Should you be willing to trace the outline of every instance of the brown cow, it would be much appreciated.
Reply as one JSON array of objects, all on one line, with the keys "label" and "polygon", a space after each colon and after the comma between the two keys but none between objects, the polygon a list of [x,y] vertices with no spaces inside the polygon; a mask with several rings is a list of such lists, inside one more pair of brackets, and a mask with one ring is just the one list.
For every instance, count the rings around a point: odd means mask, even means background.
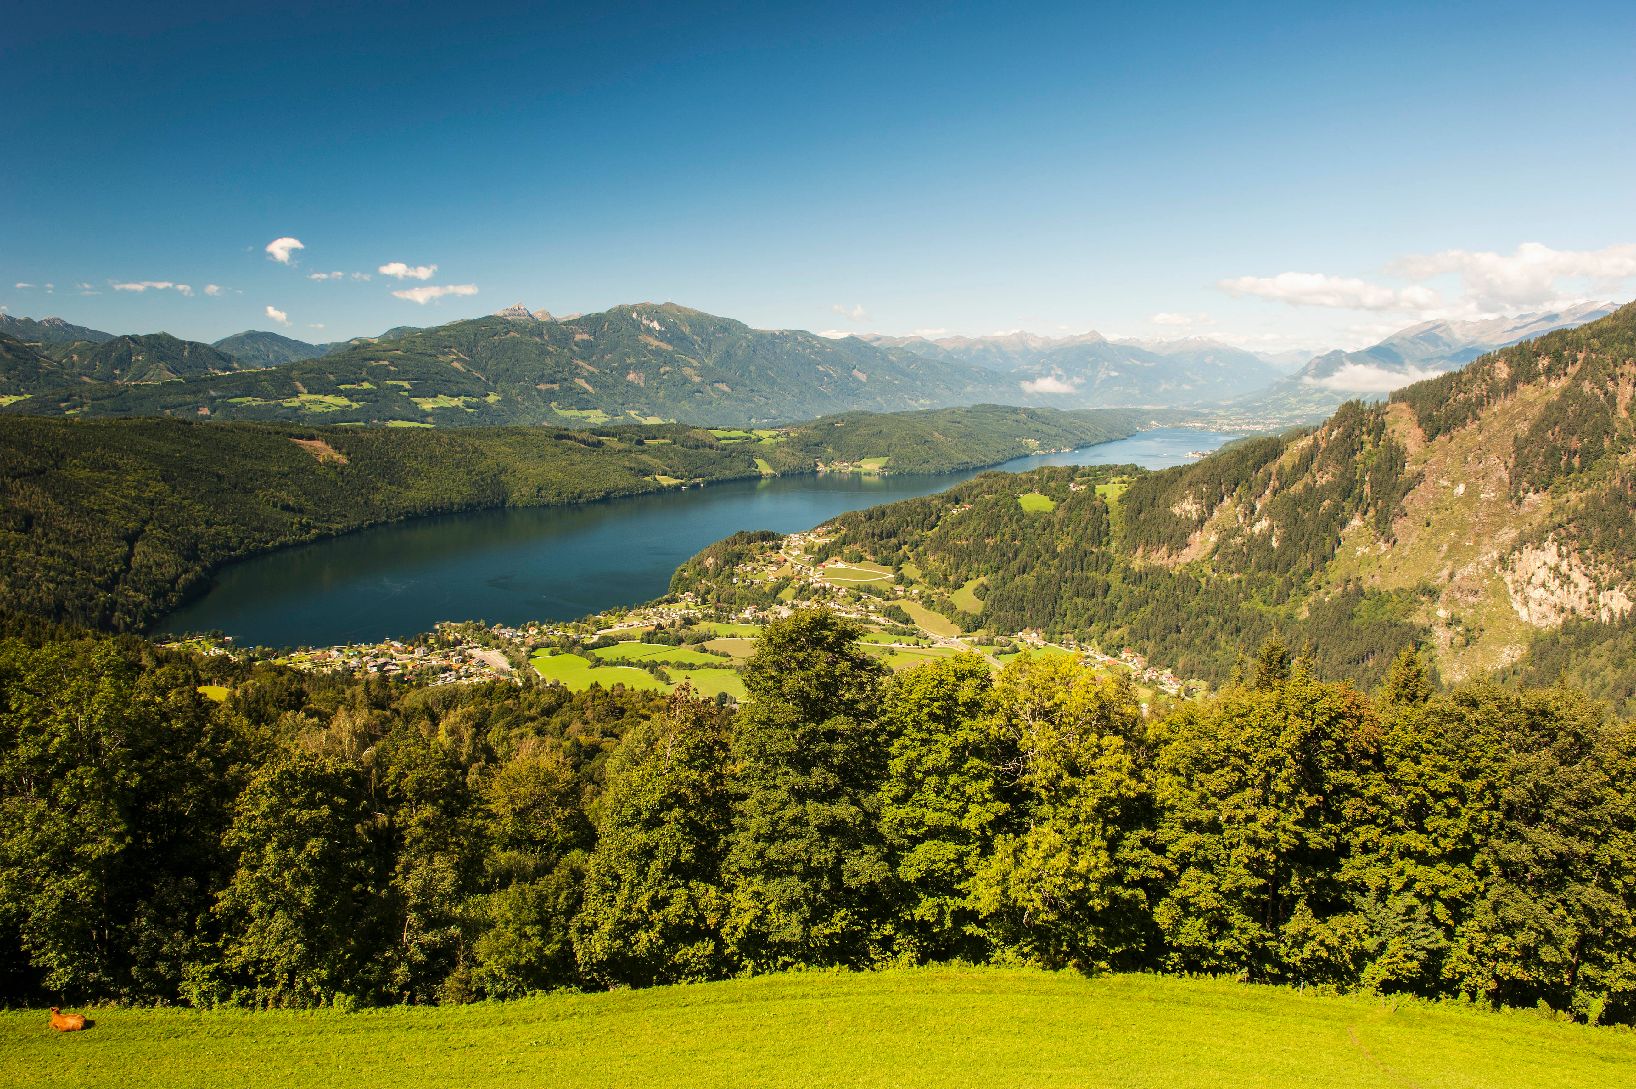
[{"label": "brown cow", "polygon": [[90,1027],[90,1023],[82,1014],[66,1014],[60,1013],[58,1007],[50,1007],[51,1016],[50,1023],[53,1029],[60,1032],[80,1031]]}]

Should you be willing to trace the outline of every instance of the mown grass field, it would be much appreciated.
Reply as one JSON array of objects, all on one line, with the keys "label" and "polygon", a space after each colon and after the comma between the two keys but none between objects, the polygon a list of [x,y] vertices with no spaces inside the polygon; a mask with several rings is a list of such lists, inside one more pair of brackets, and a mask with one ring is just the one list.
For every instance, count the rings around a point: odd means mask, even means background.
[{"label": "mown grass field", "polygon": [[803,973],[696,986],[546,997],[499,1004],[336,1013],[93,1009],[97,1028],[79,1035],[53,1035],[42,1011],[0,1012],[0,1085],[150,1089],[358,1089],[362,1087],[728,1087],[1052,1087],[1138,1089],[1323,1087],[1329,1089],[1519,1089],[1636,1084],[1636,1033],[1551,1022],[1534,1014],[1308,994],[1222,982],[1125,975],[1089,980],[1073,975],[997,969],[924,969],[865,974]]},{"label": "mown grass field", "polygon": [[975,591],[984,584],[985,580],[980,577],[969,580],[950,594],[950,601],[956,607],[968,613],[979,614],[982,610],[984,604]]},{"label": "mown grass field", "polygon": [[665,664],[712,667],[727,664],[725,659],[688,647],[630,641],[620,643],[615,646],[599,648],[591,652],[598,658],[609,661],[653,661]]},{"label": "mown grass field", "polygon": [[[728,660],[689,649],[668,647],[652,647],[671,654],[653,656],[666,663],[686,661],[692,664],[664,668],[671,684],[640,668],[611,664],[593,668],[587,660],[577,655],[546,652],[535,653],[529,663],[544,679],[562,684],[574,691],[583,691],[597,684],[608,689],[617,684],[643,691],[670,691],[685,680],[700,694],[711,697],[724,693],[740,701],[748,698],[743,679]],[[621,648],[603,648],[593,653],[605,660],[618,657],[605,655],[603,651]],[[646,656],[639,651],[626,655],[626,661]],[[648,644],[620,644],[639,648],[653,646]]]},{"label": "mown grass field", "polygon": [[889,585],[894,581],[893,570],[882,565],[864,561],[854,563],[842,563],[825,569],[820,577],[823,581],[833,585],[847,587],[862,585]]},{"label": "mown grass field", "polygon": [[634,667],[613,665],[593,668],[589,661],[577,655],[539,652],[530,659],[530,664],[545,680],[559,682],[574,691],[582,691],[594,685],[610,688],[615,684],[623,684],[635,690],[667,691],[669,687],[645,670]]},{"label": "mown grass field", "polygon": [[950,637],[961,634],[961,629],[952,621],[940,614],[912,600],[900,599],[892,603],[898,605],[924,630],[937,636]]}]

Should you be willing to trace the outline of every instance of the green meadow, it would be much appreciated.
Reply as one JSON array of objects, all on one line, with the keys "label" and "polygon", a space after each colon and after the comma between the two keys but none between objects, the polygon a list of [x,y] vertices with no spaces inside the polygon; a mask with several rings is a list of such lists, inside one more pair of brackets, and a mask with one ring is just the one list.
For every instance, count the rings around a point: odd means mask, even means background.
[{"label": "green meadow", "polygon": [[575,654],[540,652],[531,657],[530,664],[544,679],[562,684],[574,691],[583,691],[597,684],[608,689],[618,683],[635,690],[670,691],[685,680],[701,695],[712,697],[724,693],[741,702],[748,697],[742,678],[727,659],[686,648],[640,643],[624,643],[592,652],[599,660],[606,662],[649,660],[664,663],[668,682],[643,669],[632,666],[609,664],[593,667],[588,660]]},{"label": "green meadow", "polygon": [[600,648],[592,652],[595,657],[607,661],[646,661],[687,666],[721,666],[726,664],[725,659],[688,647],[630,641],[620,643],[615,646]]},{"label": "green meadow", "polygon": [[530,664],[546,680],[560,683],[574,691],[581,691],[598,684],[608,689],[617,683],[638,690],[667,691],[669,686],[645,670],[634,667],[610,665],[595,667],[586,659],[574,654],[555,654],[541,651],[530,658]]},{"label": "green meadow", "polygon": [[893,569],[871,562],[862,561],[854,563],[840,563],[825,569],[820,577],[823,581],[832,585],[847,587],[861,585],[890,585],[893,581]]},{"label": "green meadow", "polygon": [[52,1034],[41,1011],[0,1012],[0,1084],[74,1089],[115,1085],[136,1089],[290,1089],[582,1087],[940,1087],[1061,1089],[1251,1089],[1515,1089],[1636,1084],[1636,1032],[1568,1025],[1527,1012],[1494,1013],[1460,1005],[1307,994],[1288,989],[1138,975],[1087,978],[1017,969],[937,968],[861,973],[810,972],[687,986],[439,1007],[396,1007],[358,1012],[125,1009],[91,1010],[97,1027],[77,1036]]}]

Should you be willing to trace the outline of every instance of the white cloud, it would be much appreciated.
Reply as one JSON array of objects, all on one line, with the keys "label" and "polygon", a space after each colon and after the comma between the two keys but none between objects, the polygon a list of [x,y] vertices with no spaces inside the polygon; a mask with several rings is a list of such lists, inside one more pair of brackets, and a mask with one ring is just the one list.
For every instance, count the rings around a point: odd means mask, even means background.
[{"label": "white cloud", "polygon": [[319,272],[309,273],[307,279],[315,281],[340,280],[345,274],[339,271],[334,272],[326,273]]},{"label": "white cloud", "polygon": [[433,300],[446,296],[470,296],[479,293],[475,284],[461,284],[459,285],[432,285],[395,291],[391,292],[394,297],[405,299],[423,305]]},{"label": "white cloud", "polygon": [[144,281],[134,282],[113,283],[112,288],[117,291],[143,293],[149,290],[174,290],[184,296],[192,296],[193,290],[190,285],[165,281]]},{"label": "white cloud", "polygon": [[391,262],[378,267],[377,272],[382,275],[394,277],[400,280],[404,279],[429,280],[439,267],[435,264],[420,266],[410,266],[403,262]]},{"label": "white cloud", "polygon": [[48,293],[53,293],[55,288],[54,283],[46,283],[44,286],[45,291]]},{"label": "white cloud", "polygon": [[1151,324],[1158,326],[1183,328],[1198,325],[1206,325],[1213,324],[1213,320],[1208,313],[1190,313],[1160,312],[1153,315],[1150,319]]},{"label": "white cloud", "polygon": [[1236,297],[1250,296],[1280,301],[1292,306],[1308,306],[1347,309],[1406,311],[1418,312],[1436,307],[1440,301],[1438,292],[1419,286],[1396,289],[1358,279],[1318,273],[1285,272],[1271,277],[1245,276],[1219,281],[1218,287]]},{"label": "white cloud", "polygon": [[853,331],[847,330],[842,330],[830,329],[826,330],[818,331],[816,335],[829,339],[845,339],[856,335]]},{"label": "white cloud", "polygon": [[290,323],[286,312],[279,310],[271,305],[267,305],[264,312],[266,317],[281,325],[288,326]]},{"label": "white cloud", "polygon": [[76,289],[81,296],[93,296],[102,294],[90,282],[81,282],[76,285]]},{"label": "white cloud", "polygon": [[1624,282],[1636,277],[1636,244],[1621,244],[1590,251],[1559,251],[1532,241],[1518,246],[1511,255],[1487,251],[1447,250],[1432,254],[1408,256],[1394,263],[1391,270],[1412,280],[1426,280],[1441,275],[1458,274],[1473,307],[1480,311],[1504,312],[1551,306],[1566,301],[1562,280],[1586,281],[1607,293],[1619,291]]},{"label": "white cloud", "polygon": [[223,292],[223,288],[219,285],[213,283],[205,285],[204,294],[211,297],[219,297]]},{"label": "white cloud", "polygon": [[25,290],[32,289],[38,285],[27,282],[16,282],[13,288],[20,290]]},{"label": "white cloud", "polygon": [[322,323],[315,323],[307,325],[309,329],[318,330],[323,330],[326,326]]},{"label": "white cloud", "polygon": [[1406,370],[1396,370],[1374,365],[1347,363],[1333,373],[1317,379],[1307,379],[1305,384],[1347,393],[1362,393],[1383,394],[1443,373],[1434,369],[1410,368]]},{"label": "white cloud", "polygon": [[856,304],[849,308],[841,304],[833,304],[830,310],[852,322],[860,322],[866,320],[869,316],[862,304]]},{"label": "white cloud", "polygon": [[1054,374],[1036,379],[1023,381],[1019,384],[1023,392],[1033,394],[1069,394],[1077,391],[1080,385],[1079,380],[1069,380],[1058,374]]},{"label": "white cloud", "polygon": [[296,238],[285,236],[276,239],[266,245],[264,249],[271,259],[286,265],[291,264],[293,252],[305,248],[303,243]]},{"label": "white cloud", "polygon": [[369,281],[371,278],[370,274],[362,272],[353,272],[351,275],[351,279],[358,281]]}]

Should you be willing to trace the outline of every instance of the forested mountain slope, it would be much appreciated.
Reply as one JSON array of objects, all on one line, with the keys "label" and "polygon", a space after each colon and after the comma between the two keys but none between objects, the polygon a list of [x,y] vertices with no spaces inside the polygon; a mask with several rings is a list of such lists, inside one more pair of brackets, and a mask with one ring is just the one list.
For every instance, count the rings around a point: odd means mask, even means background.
[{"label": "forested mountain slope", "polygon": [[32,345],[10,336],[0,333],[0,404],[21,400],[46,385],[57,384],[68,380],[60,366]]},{"label": "forested mountain slope", "polygon": [[873,459],[888,471],[944,471],[1129,435],[1143,423],[1130,413],[1035,410],[980,406],[886,417],[852,414],[776,431],[715,434],[678,425],[630,425],[589,431],[542,428],[436,430],[209,423],[158,419],[77,421],[33,417],[10,419],[0,430],[0,599],[7,609],[113,629],[139,628],[200,583],[212,566],[233,557],[404,517],[457,510],[570,502],[773,472],[812,472],[818,464]]},{"label": "forested mountain slope", "polygon": [[73,324],[55,316],[37,319],[0,314],[0,334],[12,337],[45,350],[49,353],[51,349],[80,342],[101,343],[113,339],[114,334]]},{"label": "forested mountain slope", "polygon": [[326,422],[407,422],[453,425],[602,423],[612,419],[665,420],[732,426],[785,422],[845,410],[888,411],[1016,399],[1016,385],[966,363],[926,360],[907,351],[789,330],[763,330],[671,304],[638,304],[560,321],[490,316],[358,343],[326,356],[232,377],[206,376],[144,388],[108,385],[79,387],[30,399],[10,409],[37,414],[150,415]]},{"label": "forested mountain slope", "polygon": [[220,351],[237,359],[247,367],[270,367],[322,356],[340,346],[336,344],[312,344],[269,331],[249,330],[214,341],[212,346]]},{"label": "forested mountain slope", "polygon": [[[1490,354],[1455,373],[1403,389],[1386,405],[1347,404],[1317,430],[1289,437],[1246,440],[1191,465],[1155,474],[1129,469],[1043,470],[1026,478],[986,476],[946,494],[838,518],[830,553],[857,551],[887,563],[912,562],[949,591],[980,578],[981,613],[964,619],[1002,632],[1033,626],[1136,648],[1187,675],[1224,680],[1245,643],[1281,629],[1333,674],[1372,682],[1399,646],[1419,640],[1430,645],[1444,674],[1456,680],[1503,669],[1545,681],[1544,671],[1564,669],[1596,695],[1627,703],[1636,697],[1631,615],[1636,586],[1636,305],[1597,321]],[[1055,502],[1051,510],[1024,511],[1017,498],[1037,491]]]}]

